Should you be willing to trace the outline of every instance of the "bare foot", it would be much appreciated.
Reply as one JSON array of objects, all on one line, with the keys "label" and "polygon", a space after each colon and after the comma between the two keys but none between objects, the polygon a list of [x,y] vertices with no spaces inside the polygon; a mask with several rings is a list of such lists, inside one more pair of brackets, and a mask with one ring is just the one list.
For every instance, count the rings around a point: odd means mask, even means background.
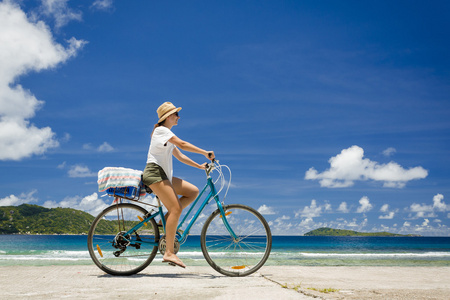
[{"label": "bare foot", "polygon": [[167,262],[165,263],[173,264],[177,266],[179,266],[183,268],[186,268],[186,265],[174,254],[170,255],[166,253],[163,258],[163,261],[161,262]]}]

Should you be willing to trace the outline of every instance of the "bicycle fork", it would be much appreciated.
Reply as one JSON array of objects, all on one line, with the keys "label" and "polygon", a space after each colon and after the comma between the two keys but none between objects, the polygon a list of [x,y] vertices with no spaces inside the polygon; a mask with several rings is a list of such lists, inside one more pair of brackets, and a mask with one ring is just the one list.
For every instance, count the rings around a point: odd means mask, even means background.
[{"label": "bicycle fork", "polygon": [[239,242],[238,237],[231,227],[226,217],[232,213],[232,211],[225,211],[223,207],[222,203],[219,202],[217,198],[217,205],[219,209],[220,218],[221,218],[227,230],[233,238],[234,240],[234,242]]}]

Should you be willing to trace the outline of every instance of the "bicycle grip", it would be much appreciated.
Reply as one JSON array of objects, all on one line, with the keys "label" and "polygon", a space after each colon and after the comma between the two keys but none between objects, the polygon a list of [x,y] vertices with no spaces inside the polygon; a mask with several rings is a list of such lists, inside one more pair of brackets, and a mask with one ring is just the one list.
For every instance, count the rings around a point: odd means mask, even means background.
[{"label": "bicycle grip", "polygon": [[210,152],[209,151],[208,156],[211,160],[213,163],[215,160],[216,159],[211,159],[212,155],[212,152]]}]

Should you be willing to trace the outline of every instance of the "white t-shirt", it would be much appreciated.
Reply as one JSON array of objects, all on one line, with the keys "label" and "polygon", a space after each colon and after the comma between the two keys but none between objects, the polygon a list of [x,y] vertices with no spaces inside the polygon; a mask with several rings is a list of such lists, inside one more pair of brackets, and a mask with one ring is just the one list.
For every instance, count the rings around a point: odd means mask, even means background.
[{"label": "white t-shirt", "polygon": [[158,126],[154,131],[152,136],[150,145],[148,153],[147,163],[155,163],[161,167],[162,167],[164,171],[168,177],[170,182],[172,182],[173,172],[172,155],[175,145],[169,142],[169,139],[176,135],[172,131],[164,126]]}]

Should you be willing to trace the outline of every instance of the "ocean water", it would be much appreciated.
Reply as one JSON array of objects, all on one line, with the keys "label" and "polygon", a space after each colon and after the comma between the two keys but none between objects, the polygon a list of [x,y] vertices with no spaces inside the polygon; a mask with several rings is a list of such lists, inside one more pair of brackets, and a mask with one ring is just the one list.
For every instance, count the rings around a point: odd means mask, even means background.
[{"label": "ocean water", "polygon": [[[335,266],[450,266],[450,237],[319,237],[297,236],[274,236],[272,246],[272,251],[266,265]],[[33,266],[46,265],[87,265],[92,264],[87,248],[87,236],[83,235],[0,235],[0,266],[19,265],[29,265]],[[190,236],[181,247],[179,257],[188,265],[208,266],[201,252],[199,236]],[[160,263],[162,257],[159,253],[152,264]]]}]

